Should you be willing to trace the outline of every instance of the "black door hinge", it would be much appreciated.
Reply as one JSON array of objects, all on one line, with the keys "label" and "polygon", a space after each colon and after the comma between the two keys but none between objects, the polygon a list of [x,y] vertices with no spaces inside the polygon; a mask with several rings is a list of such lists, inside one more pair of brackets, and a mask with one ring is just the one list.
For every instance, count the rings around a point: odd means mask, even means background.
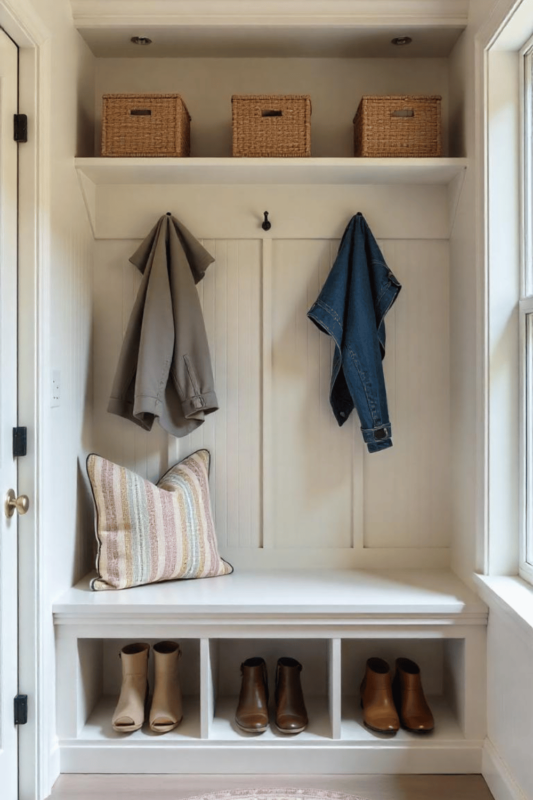
[{"label": "black door hinge", "polygon": [[13,430],[13,458],[27,456],[27,427],[14,427]]},{"label": "black door hinge", "polygon": [[27,143],[28,139],[28,122],[27,115],[23,114],[14,114],[14,138],[15,142],[20,143]]},{"label": "black door hinge", "polygon": [[23,725],[27,723],[28,719],[28,695],[17,695],[14,699],[14,721],[15,725]]}]

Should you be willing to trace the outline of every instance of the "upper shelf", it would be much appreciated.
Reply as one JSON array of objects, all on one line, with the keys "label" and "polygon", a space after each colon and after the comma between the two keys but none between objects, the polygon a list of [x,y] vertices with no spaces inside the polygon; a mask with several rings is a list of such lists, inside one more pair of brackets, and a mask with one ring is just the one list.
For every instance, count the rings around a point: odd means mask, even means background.
[{"label": "upper shelf", "polygon": [[352,184],[447,184],[466,169],[467,158],[398,158],[382,159],[360,158],[300,158],[292,159],[280,158],[261,159],[249,158],[78,158],[75,162],[77,170],[96,185],[155,184],[326,184],[348,185]]}]

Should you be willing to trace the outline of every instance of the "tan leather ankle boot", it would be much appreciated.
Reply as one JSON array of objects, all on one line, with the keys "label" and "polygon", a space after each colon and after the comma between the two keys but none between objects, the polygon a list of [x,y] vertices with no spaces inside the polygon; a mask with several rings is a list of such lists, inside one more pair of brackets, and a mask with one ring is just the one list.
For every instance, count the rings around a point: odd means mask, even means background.
[{"label": "tan leather ankle boot", "polygon": [[419,733],[428,733],[434,729],[434,718],[427,702],[423,691],[419,666],[411,660],[406,658],[397,658],[396,663],[396,673],[393,684],[394,698],[400,719],[402,727],[412,732]]},{"label": "tan leather ankle boot", "polygon": [[144,643],[136,643],[125,646],[121,651],[120,655],[122,667],[122,685],[119,700],[112,719],[113,730],[125,733],[136,731],[143,726],[145,715],[145,708],[148,696],[148,687],[147,674],[149,651],[149,645]]},{"label": "tan leather ankle boot", "polygon": [[399,730],[400,724],[393,697],[390,669],[388,663],[380,658],[371,658],[367,660],[365,677],[361,686],[361,703],[363,710],[363,719],[365,726],[374,731],[380,733],[394,734]]},{"label": "tan leather ankle boot", "polygon": [[150,712],[150,727],[153,732],[165,733],[177,727],[181,721],[183,716],[181,692],[178,673],[178,663],[181,656],[181,652],[178,644],[170,641],[163,641],[153,646],[155,665],[155,683],[153,697]]}]

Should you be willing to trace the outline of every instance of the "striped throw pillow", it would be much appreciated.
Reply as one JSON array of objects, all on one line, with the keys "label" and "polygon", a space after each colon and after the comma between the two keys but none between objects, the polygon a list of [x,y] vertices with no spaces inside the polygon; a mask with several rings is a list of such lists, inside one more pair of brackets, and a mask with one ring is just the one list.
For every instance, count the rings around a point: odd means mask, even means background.
[{"label": "striped throw pillow", "polygon": [[88,456],[87,466],[96,509],[97,563],[97,577],[90,582],[92,590],[121,589],[162,581],[222,576],[232,572],[233,568],[219,556],[211,508],[208,482],[210,457],[209,450],[199,450],[171,468],[155,485],[129,470],[94,454]]}]

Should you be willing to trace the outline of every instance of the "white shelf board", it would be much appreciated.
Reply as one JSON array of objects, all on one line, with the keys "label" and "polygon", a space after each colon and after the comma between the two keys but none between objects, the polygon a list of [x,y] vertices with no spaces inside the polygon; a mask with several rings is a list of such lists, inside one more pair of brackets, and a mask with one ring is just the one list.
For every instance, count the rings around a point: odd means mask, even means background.
[{"label": "white shelf board", "polygon": [[467,158],[391,158],[387,159],[359,158],[278,158],[265,159],[243,158],[79,158],[74,161],[78,171],[96,185],[119,185],[226,184],[239,185],[250,184],[315,184],[332,185],[419,184],[423,185],[448,184],[466,169]]},{"label": "white shelf board", "polygon": [[[305,731],[296,735],[286,735],[279,732],[274,726],[274,709],[270,708],[270,725],[263,734],[246,734],[237,727],[234,716],[238,701],[237,696],[219,698],[216,702],[215,715],[211,725],[208,742],[215,743],[233,744],[247,747],[298,746],[337,746],[345,744],[373,745],[382,742],[386,745],[401,747],[418,745],[437,747],[445,743],[466,741],[456,718],[446,699],[440,696],[427,698],[435,718],[435,730],[430,734],[418,735],[401,729],[395,736],[383,735],[372,732],[363,725],[359,697],[344,697],[343,704],[341,740],[332,739],[327,697],[306,695],[305,700],[310,724]],[[116,696],[102,696],[75,740],[79,743],[96,744],[104,742],[109,746],[128,747],[146,746],[151,747],[201,744],[199,697],[184,697],[184,717],[181,723],[175,730],[163,735],[152,732],[146,722],[141,730],[127,734],[114,731],[111,722],[117,700]]]},{"label": "white shelf board", "polygon": [[164,734],[158,734],[151,731],[147,720],[142,729],[131,733],[122,733],[114,731],[112,727],[112,718],[118,698],[117,696],[103,696],[99,700],[79,735],[78,740],[90,743],[106,742],[109,746],[140,745],[152,747],[160,745],[163,740],[166,744],[182,744],[200,740],[200,702],[198,697],[183,697],[183,703],[184,716],[181,723],[175,730]]},{"label": "white shelf board", "polygon": [[486,624],[487,609],[483,602],[449,570],[388,571],[375,572],[348,570],[317,570],[237,571],[228,576],[206,579],[160,583],[119,591],[92,592],[89,587],[90,575],[56,600],[53,609],[56,624],[80,624],[97,620],[138,622],[145,618],[185,620],[195,616],[216,618],[247,619],[255,615],[286,619],[292,615],[311,615],[326,621],[329,615],[347,615],[352,619],[380,616],[403,618],[410,616],[449,617],[469,618],[474,624]]},{"label": "white shelf board", "polygon": [[327,697],[305,695],[305,700],[309,721],[308,727],[301,734],[289,735],[280,733],[274,725],[275,714],[274,709],[270,708],[270,723],[266,731],[261,734],[248,734],[240,730],[235,722],[235,713],[238,702],[238,696],[217,698],[215,709],[215,716],[212,722],[209,735],[209,741],[231,743],[246,747],[306,745],[323,745],[334,742],[331,736],[331,725],[329,717]]},{"label": "white shelf board", "polygon": [[359,696],[344,696],[343,701],[341,731],[341,743],[365,743],[369,744],[382,742],[391,746],[402,747],[409,746],[416,747],[420,745],[430,747],[439,747],[447,743],[464,741],[465,737],[459,723],[446,699],[441,696],[428,696],[427,700],[433,714],[435,722],[435,728],[433,732],[424,734],[417,734],[401,729],[395,735],[381,734],[371,731],[364,725]]}]

